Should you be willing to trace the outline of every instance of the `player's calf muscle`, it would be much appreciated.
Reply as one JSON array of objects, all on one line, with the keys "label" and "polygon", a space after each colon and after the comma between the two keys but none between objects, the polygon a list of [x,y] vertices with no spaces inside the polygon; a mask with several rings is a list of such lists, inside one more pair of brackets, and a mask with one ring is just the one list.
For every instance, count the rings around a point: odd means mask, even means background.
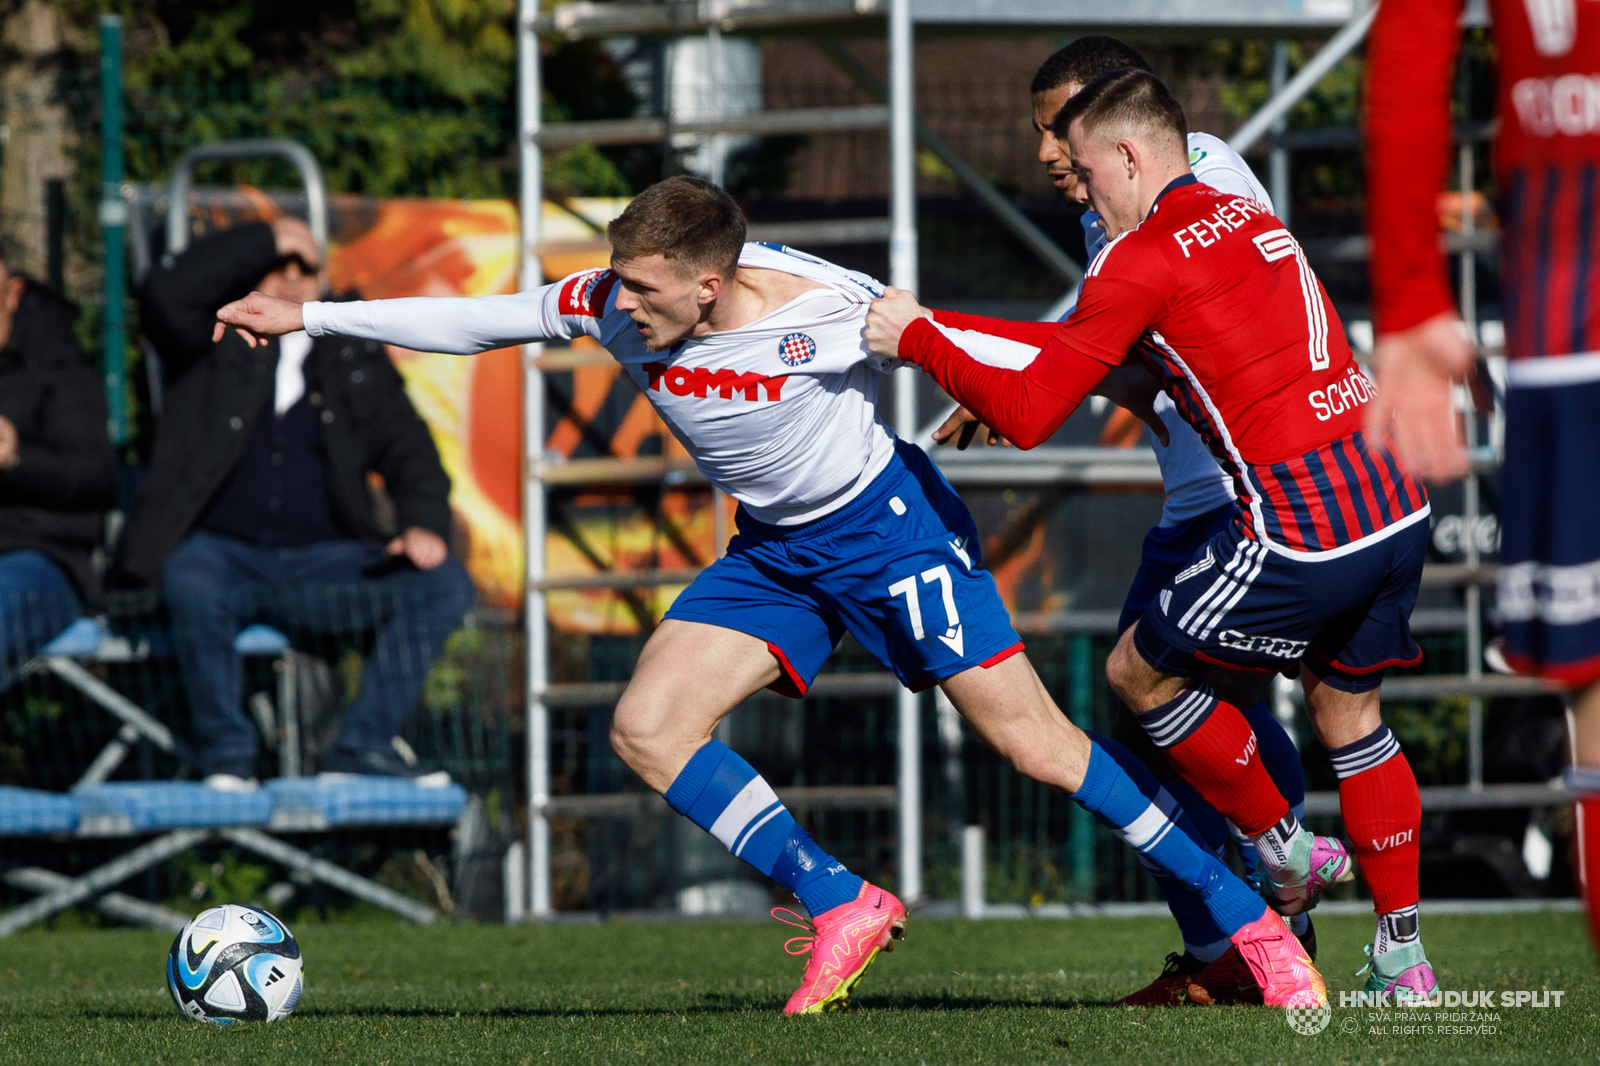
[{"label": "player's calf muscle", "polygon": [[980,736],[1020,773],[1066,792],[1076,792],[1082,785],[1089,761],[1090,739],[1066,718],[1054,703],[1025,656],[1016,655],[991,668],[975,667],[947,679],[941,686],[961,714]]}]

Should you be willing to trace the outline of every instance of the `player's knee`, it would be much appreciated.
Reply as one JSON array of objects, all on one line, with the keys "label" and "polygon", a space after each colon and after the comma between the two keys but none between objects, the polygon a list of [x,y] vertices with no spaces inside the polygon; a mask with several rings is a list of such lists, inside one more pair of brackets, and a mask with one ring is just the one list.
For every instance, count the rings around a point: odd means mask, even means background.
[{"label": "player's knee", "polygon": [[1114,692],[1131,707],[1139,706],[1133,697],[1137,695],[1138,679],[1148,670],[1129,639],[1124,638],[1114,647],[1106,662],[1106,677]]},{"label": "player's knee", "polygon": [[657,713],[650,696],[625,692],[614,713],[610,733],[611,748],[625,764],[635,769],[661,747],[664,739],[663,723],[665,716]]}]

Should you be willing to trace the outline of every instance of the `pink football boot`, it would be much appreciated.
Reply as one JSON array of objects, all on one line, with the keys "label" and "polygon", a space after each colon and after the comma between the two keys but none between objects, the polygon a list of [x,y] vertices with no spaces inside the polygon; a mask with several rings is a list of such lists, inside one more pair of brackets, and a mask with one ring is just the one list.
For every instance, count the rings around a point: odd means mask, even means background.
[{"label": "pink football boot", "polygon": [[[907,913],[903,904],[889,892],[864,882],[856,900],[822,912],[810,924],[789,908],[774,908],[772,914],[777,920],[810,931],[812,935],[793,937],[784,945],[790,955],[810,955],[801,984],[784,1007],[784,1014],[818,1013],[846,1007],[851,992],[880,951],[892,951],[894,939],[903,939]],[[786,912],[797,921],[781,916]]]},{"label": "pink football boot", "polygon": [[1259,919],[1246,925],[1230,937],[1240,956],[1249,968],[1261,990],[1263,1004],[1276,1007],[1319,1007],[1327,1004],[1326,983],[1283,917],[1268,907]]}]

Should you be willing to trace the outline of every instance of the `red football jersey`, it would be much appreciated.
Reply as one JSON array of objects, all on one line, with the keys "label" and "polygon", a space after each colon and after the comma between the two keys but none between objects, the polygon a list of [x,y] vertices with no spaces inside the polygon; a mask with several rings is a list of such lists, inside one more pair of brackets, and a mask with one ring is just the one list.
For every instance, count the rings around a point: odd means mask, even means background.
[{"label": "red football jersey", "polygon": [[[1596,204],[1596,171],[1600,166],[1600,3],[1595,0],[1490,0],[1499,70],[1496,110],[1499,121],[1495,155],[1505,238],[1501,301],[1512,358],[1600,351],[1600,213]],[[1407,0],[1381,6],[1368,49],[1367,155],[1374,314],[1379,332],[1400,331],[1455,308],[1446,261],[1439,251],[1436,201],[1451,173],[1450,98],[1462,0]]]},{"label": "red football jersey", "polygon": [[[924,319],[912,325],[900,341],[900,356],[925,367],[950,394],[1020,446],[1029,448],[1048,439],[1102,377],[1133,350],[1163,382],[1184,419],[1200,433],[1225,470],[1232,474],[1247,534],[1291,551],[1335,551],[1426,511],[1426,494],[1381,451],[1368,448],[1361,434],[1363,408],[1375,391],[1354,361],[1337,314],[1294,238],[1262,204],[1196,184],[1191,177],[1168,188],[1144,222],[1107,245],[1087,272],[1077,308],[1024,369],[1009,369],[976,360]],[[980,322],[964,315],[957,325],[982,330]]]}]

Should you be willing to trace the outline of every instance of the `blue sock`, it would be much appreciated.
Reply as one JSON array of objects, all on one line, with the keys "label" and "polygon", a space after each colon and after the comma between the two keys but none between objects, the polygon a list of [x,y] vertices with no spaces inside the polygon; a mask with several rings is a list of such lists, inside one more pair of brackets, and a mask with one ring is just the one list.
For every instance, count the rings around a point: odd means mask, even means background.
[{"label": "blue sock", "polygon": [[[1140,852],[1140,861],[1151,874],[1181,933],[1185,950],[1207,962],[1219,957],[1229,945],[1227,934],[1220,929],[1199,893],[1181,882],[1161,868],[1149,857]],[[1198,845],[1211,853],[1220,855],[1229,838],[1227,821],[1201,799],[1198,807],[1191,807],[1191,802],[1200,798],[1182,778],[1156,784],[1156,794],[1149,799]],[[1108,742],[1104,749],[1137,785],[1149,771],[1129,750],[1115,742]],[[1209,833],[1191,813],[1198,810],[1214,823]]]},{"label": "blue sock", "polygon": [[1156,801],[1162,790],[1148,770],[1113,740],[1091,733],[1091,755],[1081,788],[1071,797],[1100,818],[1118,835],[1180,886],[1197,894],[1219,930],[1228,936],[1261,917],[1264,909],[1261,898],[1194,839]]},{"label": "blue sock", "polygon": [[795,894],[813,918],[840,904],[856,899],[864,882],[816,845],[811,836],[796,822],[764,779],[744,760],[719,741],[713,739],[696,752],[663,796],[673,809],[716,837],[731,853]]}]

